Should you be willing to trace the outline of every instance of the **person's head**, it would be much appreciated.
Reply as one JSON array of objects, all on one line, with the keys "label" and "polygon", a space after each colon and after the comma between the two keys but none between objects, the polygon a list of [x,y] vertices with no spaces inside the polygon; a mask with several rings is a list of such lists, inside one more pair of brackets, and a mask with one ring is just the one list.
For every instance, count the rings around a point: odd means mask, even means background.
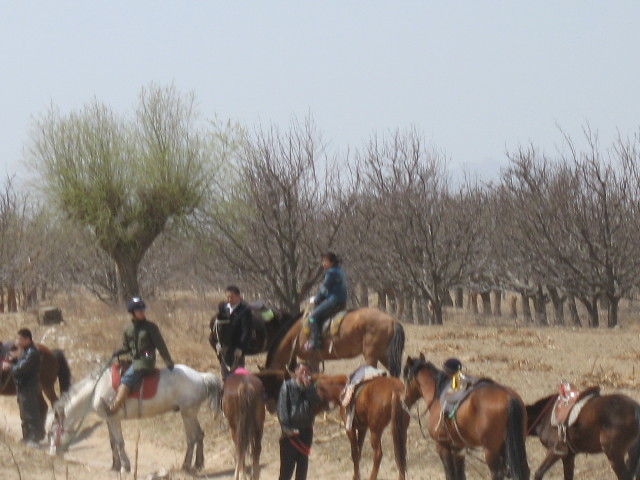
[{"label": "person's head", "polygon": [[338,257],[334,252],[330,251],[326,252],[321,255],[322,265],[325,270],[331,267],[340,263],[340,259]]},{"label": "person's head", "polygon": [[240,290],[236,285],[228,285],[225,290],[225,295],[227,300],[230,305],[235,305],[241,301],[242,299],[241,295]]},{"label": "person's head", "polygon": [[296,367],[294,373],[294,377],[297,383],[300,384],[309,385],[311,378],[311,369],[309,365],[304,362],[299,362]]},{"label": "person's head", "polygon": [[146,306],[143,300],[139,297],[132,297],[127,303],[127,311],[131,314],[133,318],[137,320],[141,320],[145,318],[145,314]]},{"label": "person's head", "polygon": [[452,357],[446,360],[443,365],[443,371],[450,377],[454,375],[462,369],[462,364],[460,360]]},{"label": "person's head", "polygon": [[28,346],[33,342],[32,335],[31,331],[26,328],[21,328],[17,333],[16,342],[20,348],[24,348]]}]

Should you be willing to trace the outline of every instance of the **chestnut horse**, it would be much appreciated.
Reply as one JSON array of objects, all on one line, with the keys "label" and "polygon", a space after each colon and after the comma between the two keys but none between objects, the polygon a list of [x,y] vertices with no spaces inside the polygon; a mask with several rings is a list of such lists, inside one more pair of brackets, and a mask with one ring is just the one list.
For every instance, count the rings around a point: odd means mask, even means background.
[{"label": "chestnut horse", "polygon": [[308,351],[303,347],[307,337],[302,332],[302,313],[290,323],[285,324],[270,346],[267,356],[265,369],[294,369],[297,357],[309,362],[316,372],[319,362],[325,360],[351,358],[362,354],[367,364],[376,367],[379,361],[395,377],[400,376],[405,337],[403,325],[385,312],[375,308],[365,307],[347,311],[337,334],[329,342],[324,338],[322,349]]},{"label": "chestnut horse", "polygon": [[[38,399],[40,407],[43,432],[48,409],[43,393],[49,401],[52,407],[58,399],[55,389],[56,380],[58,381],[61,394],[68,391],[71,383],[71,372],[67,361],[62,350],[57,349],[51,350],[47,347],[39,343],[35,345],[40,354],[41,358],[40,367],[40,380],[41,392]],[[16,395],[16,387],[12,375],[8,372],[0,372],[0,395]],[[8,358],[8,355],[17,353],[17,347],[14,342],[9,341],[0,344],[0,359]]]},{"label": "chestnut horse", "polygon": [[[352,428],[346,432],[351,444],[351,452],[354,469],[353,480],[360,480],[360,471],[359,467],[363,444],[368,430],[371,431],[370,442],[374,453],[373,458],[373,467],[369,479],[376,480],[383,454],[381,442],[382,434],[387,425],[391,422],[395,459],[400,480],[404,480],[406,472],[407,432],[410,418],[408,413],[403,409],[402,400],[404,386],[401,380],[393,377],[381,376],[373,379],[361,385],[354,394],[355,398],[355,408]],[[330,403],[341,404],[340,395],[347,381],[346,375],[318,375],[317,380],[317,391],[319,396],[324,403]],[[341,415],[346,425],[346,410],[341,406]]]},{"label": "chestnut horse", "polygon": [[245,459],[248,452],[252,457],[252,480],[258,480],[260,473],[260,462],[261,446],[265,417],[265,403],[263,393],[263,386],[259,378],[245,371],[241,373],[234,373],[226,378],[223,385],[222,408],[225,417],[228,421],[235,446],[235,469],[234,480],[240,480],[241,476],[245,478]]},{"label": "chestnut horse", "polygon": [[[554,448],[559,439],[557,426],[551,426],[552,410],[558,395],[552,395],[541,399],[526,407],[529,425],[527,434],[537,436],[547,449],[547,455],[533,477],[537,480],[542,479],[544,475],[558,459],[562,459],[565,480],[573,480],[575,459],[577,453],[605,453],[613,470],[619,480],[640,479],[639,465],[640,449],[640,405],[630,397],[620,394],[596,395],[582,407],[575,422],[566,429],[568,451],[561,453]],[[628,453],[628,460],[625,465],[625,457]]]},{"label": "chestnut horse", "polygon": [[519,395],[511,389],[489,380],[481,380],[454,412],[453,418],[441,415],[440,395],[450,382],[448,377],[421,354],[419,359],[408,358],[404,370],[406,404],[409,408],[422,397],[426,403],[428,414],[427,425],[430,436],[435,440],[437,451],[443,464],[447,480],[459,480],[465,478],[465,464],[464,449],[478,447],[483,449],[486,462],[491,472],[492,480],[502,480],[506,475],[515,480],[528,480],[530,475],[526,454],[525,440],[527,420],[525,405]]}]

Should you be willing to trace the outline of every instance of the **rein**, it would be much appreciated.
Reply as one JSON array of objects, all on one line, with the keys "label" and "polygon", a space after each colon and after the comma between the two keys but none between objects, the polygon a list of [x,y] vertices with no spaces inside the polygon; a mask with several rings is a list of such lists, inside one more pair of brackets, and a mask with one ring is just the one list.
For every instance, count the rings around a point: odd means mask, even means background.
[{"label": "rein", "polygon": [[556,396],[551,396],[551,397],[543,409],[533,422],[528,430],[527,429],[526,435],[529,436],[534,429],[539,423],[542,419],[544,415],[551,407],[557,398]]}]

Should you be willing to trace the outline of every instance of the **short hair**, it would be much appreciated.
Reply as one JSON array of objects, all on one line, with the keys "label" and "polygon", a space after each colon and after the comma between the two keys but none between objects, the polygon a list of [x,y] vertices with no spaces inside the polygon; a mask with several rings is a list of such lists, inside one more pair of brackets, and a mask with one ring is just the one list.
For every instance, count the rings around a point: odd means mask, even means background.
[{"label": "short hair", "polygon": [[16,333],[20,336],[24,338],[28,338],[29,340],[33,340],[32,336],[32,332],[27,328],[22,328]]},{"label": "short hair", "polygon": [[309,363],[305,361],[299,361],[296,365],[294,371],[303,366],[307,367],[307,368],[311,369],[311,367]]},{"label": "short hair", "polygon": [[230,285],[225,288],[225,292],[231,292],[237,295],[240,295],[240,289],[235,285]]},{"label": "short hair", "polygon": [[332,264],[337,265],[341,263],[340,259],[335,253],[331,251],[328,251],[321,254],[321,258],[323,258],[329,260]]}]

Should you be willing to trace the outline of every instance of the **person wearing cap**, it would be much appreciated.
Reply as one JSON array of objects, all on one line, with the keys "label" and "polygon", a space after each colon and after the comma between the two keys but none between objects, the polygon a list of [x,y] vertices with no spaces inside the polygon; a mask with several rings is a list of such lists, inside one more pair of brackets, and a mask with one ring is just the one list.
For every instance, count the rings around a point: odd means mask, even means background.
[{"label": "person wearing cap", "polygon": [[131,364],[121,377],[116,396],[111,404],[105,408],[107,415],[113,415],[118,411],[127,398],[133,386],[146,375],[152,372],[155,367],[156,359],[156,350],[159,352],[165,364],[169,370],[173,370],[174,365],[165,342],[157,325],[146,318],[146,305],[140,297],[132,297],[127,304],[127,310],[132,316],[130,321],[123,333],[122,347],[114,351],[112,357],[114,358],[120,355],[129,354],[132,360]]},{"label": "person wearing cap", "polygon": [[451,389],[458,390],[462,386],[462,382],[464,378],[462,372],[462,364],[460,360],[456,358],[449,358],[444,362],[443,366],[443,370],[446,375],[451,379]]},{"label": "person wearing cap", "polygon": [[314,409],[321,402],[315,387],[311,380],[311,371],[308,364],[301,362],[296,366],[294,377],[284,382],[280,390],[277,406],[277,415],[281,426],[282,434],[280,441],[280,469],[279,480],[288,480],[292,478],[294,471],[296,480],[306,480],[308,468],[308,458],[311,452],[311,447],[313,439]]},{"label": "person wearing cap", "polygon": [[7,361],[2,361],[2,370],[10,372],[13,376],[17,392],[17,397],[22,427],[23,442],[30,446],[36,446],[39,441],[43,439],[45,435],[38,398],[40,394],[40,367],[41,363],[40,354],[33,341],[31,330],[24,328],[17,332],[16,344],[22,351],[14,363]]}]

